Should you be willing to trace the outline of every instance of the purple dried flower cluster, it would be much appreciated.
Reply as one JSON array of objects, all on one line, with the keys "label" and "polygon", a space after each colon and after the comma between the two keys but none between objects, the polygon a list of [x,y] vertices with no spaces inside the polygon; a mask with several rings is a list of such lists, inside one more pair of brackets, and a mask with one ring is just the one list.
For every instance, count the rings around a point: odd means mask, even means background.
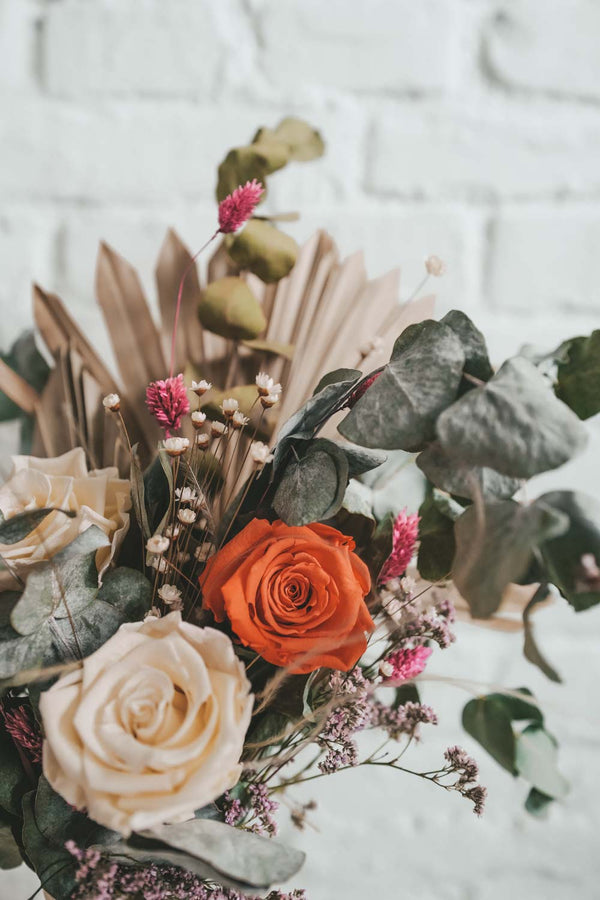
[{"label": "purple dried flower cluster", "polygon": [[448,764],[445,770],[445,774],[455,774],[459,776],[451,787],[456,790],[465,798],[473,802],[475,815],[481,816],[483,812],[487,793],[486,788],[475,783],[479,773],[477,762],[458,746],[448,747],[444,754]]},{"label": "purple dried flower cluster", "polygon": [[397,740],[404,736],[416,740],[420,740],[420,724],[438,724],[437,715],[430,706],[416,702],[409,701],[395,709],[376,700],[372,705],[371,720],[371,725],[387,732],[390,738]]},{"label": "purple dried flower cluster", "polygon": [[371,697],[373,686],[365,677],[361,669],[357,667],[349,673],[333,672],[329,682],[329,688],[335,701],[339,703],[329,715],[316,742],[328,752],[318,766],[322,774],[331,774],[339,769],[358,764],[358,749],[353,736],[368,725],[371,719]]},{"label": "purple dried flower cluster", "polygon": [[42,737],[40,729],[29,705],[20,705],[12,707],[0,702],[0,712],[6,730],[11,737],[18,749],[22,751],[33,764],[41,764],[42,758]]},{"label": "purple dried flower cluster", "polygon": [[266,836],[276,836],[278,828],[275,816],[280,804],[270,798],[266,784],[260,783],[250,783],[244,791],[244,802],[240,799],[232,796],[230,792],[226,792],[223,799],[223,807],[226,824],[233,826],[244,824],[247,830]]},{"label": "purple dried flower cluster", "polygon": [[404,630],[405,637],[412,640],[419,639],[420,641],[433,640],[442,649],[446,649],[457,639],[449,626],[454,622],[455,614],[454,608],[448,597],[443,597],[438,601],[433,609],[419,614],[406,623]]},{"label": "purple dried flower cluster", "polygon": [[[119,864],[91,849],[84,850],[77,847],[74,842],[70,841],[64,846],[79,864],[75,874],[77,886],[71,900],[122,900],[127,897],[142,900],[254,900],[236,891],[202,881],[195,875],[178,867],[150,865],[141,867]],[[303,890],[295,890],[290,893],[272,891],[265,900],[307,900]]]}]

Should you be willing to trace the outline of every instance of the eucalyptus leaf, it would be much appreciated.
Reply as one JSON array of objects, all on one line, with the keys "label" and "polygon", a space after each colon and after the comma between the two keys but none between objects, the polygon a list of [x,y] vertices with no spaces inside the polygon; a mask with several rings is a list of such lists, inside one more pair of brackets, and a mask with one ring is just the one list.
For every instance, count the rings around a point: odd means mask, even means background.
[{"label": "eucalyptus leaf", "polygon": [[484,696],[469,701],[463,709],[462,720],[463,726],[468,733],[483,746],[486,751],[504,768],[512,774],[516,774],[515,761],[515,738],[510,718],[503,703],[499,702],[497,698]]},{"label": "eucalyptus leaf", "polygon": [[543,817],[547,814],[549,805],[555,802],[553,798],[532,787],[526,799],[525,808],[531,815],[538,817]]},{"label": "eucalyptus leaf", "polygon": [[452,568],[454,584],[468,603],[473,617],[482,618],[491,616],[500,605],[504,591],[509,584],[518,581],[528,569],[532,561],[534,549],[545,539],[566,531],[569,523],[567,516],[539,500],[527,506],[522,506],[512,501],[499,501],[470,507],[455,523],[456,552]]},{"label": "eucalyptus leaf", "polygon": [[556,395],[572,409],[582,419],[586,419],[600,412],[600,330],[596,330],[588,337],[577,337],[568,342],[563,351],[564,357],[559,363],[557,372]]},{"label": "eucalyptus leaf", "polygon": [[53,513],[57,515],[64,515],[70,518],[75,518],[77,514],[75,511],[64,510],[53,507],[47,507],[24,512],[3,520],[0,524],[0,544],[6,544],[10,545],[19,542],[33,531],[39,524],[45,520],[47,516]]},{"label": "eucalyptus leaf", "polygon": [[274,132],[277,138],[288,146],[291,159],[299,161],[309,161],[322,156],[325,151],[325,144],[319,132],[303,120],[293,117],[286,117],[279,124]]},{"label": "eucalyptus leaf", "polygon": [[[296,262],[298,246],[294,239],[268,222],[252,218],[241,231],[227,241],[227,248],[229,255],[239,268],[248,270],[267,283],[273,283],[288,275]],[[254,334],[239,335],[244,338],[256,337],[265,327]]]},{"label": "eucalyptus leaf", "polygon": [[[454,526],[455,514],[443,501],[436,492],[431,492],[419,509],[419,546],[417,562],[418,571],[424,579],[434,582],[447,578],[451,570],[456,548],[454,533]],[[457,503],[456,507],[462,511]]]},{"label": "eucalyptus leaf", "polygon": [[371,488],[354,478],[350,478],[344,497],[341,509],[337,512],[335,524],[337,528],[345,534],[352,536],[358,546],[366,546],[369,542],[377,525],[373,511],[373,492]]},{"label": "eucalyptus leaf", "polygon": [[356,477],[366,473],[384,464],[387,460],[387,455],[383,452],[345,443],[340,443],[339,447],[345,455],[348,463],[350,477]]},{"label": "eucalyptus leaf", "polygon": [[451,328],[460,339],[465,355],[464,371],[468,374],[483,381],[487,381],[493,376],[493,369],[490,362],[485,338],[469,317],[460,310],[450,310],[440,321]]},{"label": "eucalyptus leaf", "polygon": [[589,608],[600,602],[600,574],[586,573],[585,558],[589,557],[592,569],[600,567],[600,501],[581,492],[563,491],[553,491],[543,495],[539,500],[551,508],[568,517],[569,527],[561,535],[551,536],[540,545],[541,553],[550,581],[555,584],[574,609],[579,612]]},{"label": "eucalyptus leaf", "polygon": [[456,496],[472,499],[480,497],[487,499],[510,499],[522,484],[521,480],[507,477],[489,468],[473,466],[464,463],[460,456],[442,448],[439,442],[432,442],[418,456],[415,462],[433,485]]},{"label": "eucalyptus leaf", "polygon": [[333,384],[355,382],[362,377],[362,373],[359,369],[345,368],[341,368],[331,371],[322,376],[313,392],[313,396],[317,395],[326,387]]},{"label": "eucalyptus leaf", "polygon": [[435,420],[456,398],[465,359],[460,340],[452,329],[442,323],[428,320],[408,327],[396,341],[390,362],[384,368],[365,394],[354,405],[350,412],[337,428],[341,434],[353,442],[366,447],[385,449],[419,450],[434,437]]},{"label": "eucalyptus leaf", "polygon": [[[0,354],[1,360],[22,378],[40,394],[47,381],[50,371],[48,364],[36,347],[34,331],[28,330],[20,335],[7,353]],[[0,391],[0,421],[7,421],[22,417],[23,423],[31,421],[31,417],[25,417],[20,407],[9,398],[4,392]]]},{"label": "eucalyptus leaf", "polygon": [[301,456],[294,450],[295,459],[290,459],[285,469],[274,497],[273,506],[279,517],[288,525],[301,526],[313,522],[330,518],[336,514],[342,504],[348,481],[348,461],[343,451],[334,442],[324,439],[318,438],[311,441],[302,450]]},{"label": "eucalyptus leaf", "polygon": [[218,168],[218,180],[216,192],[217,199],[220,203],[239,186],[256,179],[266,187],[266,176],[272,169],[271,152],[267,149],[263,152],[262,148],[255,145],[233,148],[228,153]]},{"label": "eucalyptus leaf", "polygon": [[30,789],[30,783],[23,768],[18,751],[13,740],[3,726],[0,730],[0,808],[13,816],[20,816],[21,808],[21,797]]},{"label": "eucalyptus leaf", "polygon": [[504,693],[498,692],[487,695],[487,700],[492,700],[502,706],[509,717],[512,721],[528,721],[543,724],[543,714],[530,690],[524,687],[520,687],[509,693]]},{"label": "eucalyptus leaf", "polygon": [[279,356],[289,360],[293,359],[295,349],[293,344],[257,338],[241,341],[244,346],[256,352],[265,354],[271,356]]},{"label": "eucalyptus leaf", "polygon": [[273,884],[285,881],[297,873],[304,862],[305,854],[278,842],[220,822],[203,819],[195,819],[184,823],[158,826],[141,833],[143,837],[155,839],[206,862],[217,871],[239,881],[261,888],[267,888]]},{"label": "eucalyptus leaf", "polygon": [[15,868],[21,865],[23,861],[19,848],[15,840],[11,827],[5,824],[0,824],[0,869],[6,870]]},{"label": "eucalyptus leaf", "polygon": [[436,428],[439,440],[443,448],[459,456],[465,464],[490,468],[512,478],[527,478],[562,465],[582,450],[587,442],[587,434],[576,415],[563,403],[555,398],[546,380],[528,360],[517,357],[506,362],[487,384],[469,391],[440,415]]},{"label": "eucalyptus leaf", "polygon": [[535,665],[551,680],[560,684],[562,680],[559,674],[543,655],[539,647],[535,636],[533,624],[531,620],[531,614],[536,605],[546,600],[548,596],[548,585],[541,585],[538,589],[523,611],[524,641],[523,651],[525,658]]},{"label": "eucalyptus leaf", "polygon": [[265,331],[267,324],[261,305],[248,285],[242,278],[230,276],[210,282],[202,294],[198,307],[198,316],[204,328],[216,334],[231,340],[248,340],[256,338]]},{"label": "eucalyptus leaf", "polygon": [[569,790],[569,785],[567,781],[557,769],[557,747],[555,739],[539,724],[530,724],[517,736],[515,761],[518,773],[539,791],[555,799],[560,799],[565,797]]}]

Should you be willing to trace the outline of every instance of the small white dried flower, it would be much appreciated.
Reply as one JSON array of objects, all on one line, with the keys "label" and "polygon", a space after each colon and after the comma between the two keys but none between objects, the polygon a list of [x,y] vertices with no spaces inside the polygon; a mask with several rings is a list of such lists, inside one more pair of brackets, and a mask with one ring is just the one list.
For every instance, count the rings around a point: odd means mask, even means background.
[{"label": "small white dried flower", "polygon": [[208,446],[210,442],[210,435],[203,433],[197,433],[195,437],[195,445],[201,450],[205,450]]},{"label": "small white dried flower", "polygon": [[180,525],[168,525],[165,529],[165,536],[171,539],[176,539],[180,532]]},{"label": "small white dried flower", "polygon": [[276,405],[280,399],[280,395],[271,393],[265,396],[261,396],[260,400],[262,405],[264,409],[269,409]]},{"label": "small white dried flower", "polygon": [[388,678],[392,676],[394,672],[394,668],[392,664],[386,660],[382,660],[379,664],[379,673],[383,678]]},{"label": "small white dried flower", "polygon": [[184,525],[192,525],[196,521],[197,515],[193,510],[186,508],[179,510],[177,515],[180,522]]},{"label": "small white dried flower", "polygon": [[233,415],[231,421],[232,427],[237,430],[241,429],[247,425],[249,421],[249,418],[239,411],[236,411]]},{"label": "small white dried flower", "polygon": [[182,503],[187,503],[192,504],[197,502],[198,498],[197,492],[188,486],[180,488],[175,489],[175,495],[178,500]]},{"label": "small white dried flower", "polygon": [[225,424],[219,421],[211,421],[210,426],[211,434],[213,438],[218,438],[224,436],[226,433],[227,429]]},{"label": "small white dried flower", "polygon": [[103,405],[106,410],[113,412],[118,412],[120,409],[120,396],[116,393],[108,393],[103,399]]},{"label": "small white dried flower", "polygon": [[170,542],[168,538],[160,535],[154,535],[147,541],[146,546],[147,551],[150,553],[161,555],[167,551],[170,545]]},{"label": "small white dried flower", "polygon": [[191,390],[199,396],[202,396],[210,390],[212,386],[212,384],[205,380],[202,380],[198,382],[192,381]]},{"label": "small white dried flower", "polygon": [[435,277],[439,277],[443,276],[446,270],[446,265],[437,255],[430,255],[425,262],[425,267],[428,274]]},{"label": "small white dried flower", "polygon": [[239,405],[238,401],[234,398],[228,398],[223,400],[221,407],[223,413],[226,418],[231,418],[238,409]]},{"label": "small white dried flower", "polygon": [[183,567],[191,558],[190,554],[184,551],[180,551],[177,555],[177,561],[180,567]]},{"label": "small white dried flower", "polygon": [[165,604],[174,608],[181,608],[181,592],[175,585],[169,584],[163,584],[158,591],[158,595]]},{"label": "small white dried flower", "polygon": [[151,560],[150,565],[160,573],[165,573],[168,568],[167,560],[162,556],[156,556]]},{"label": "small white dried flower", "polygon": [[204,424],[206,420],[206,414],[199,410],[191,412],[191,421],[194,428],[197,429],[201,428]]},{"label": "small white dried flower", "polygon": [[251,444],[250,451],[250,455],[254,463],[258,465],[263,466],[273,460],[273,455],[268,447],[264,442],[256,441]]},{"label": "small white dried flower", "polygon": [[282,389],[281,384],[274,382],[272,378],[267,373],[261,372],[256,376],[255,383],[258,390],[259,396],[267,396],[271,394],[278,395],[281,393]]},{"label": "small white dried flower", "polygon": [[175,457],[180,456],[185,453],[189,446],[189,439],[182,437],[173,437],[165,439],[164,443],[164,448],[169,455]]}]

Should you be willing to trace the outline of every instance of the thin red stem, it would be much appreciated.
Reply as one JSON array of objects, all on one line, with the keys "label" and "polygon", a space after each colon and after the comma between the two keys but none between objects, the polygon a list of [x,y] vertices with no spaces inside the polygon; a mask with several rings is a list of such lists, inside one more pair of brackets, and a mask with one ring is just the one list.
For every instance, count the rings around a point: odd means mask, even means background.
[{"label": "thin red stem", "polygon": [[189,262],[182,276],[179,286],[174,321],[171,344],[171,351],[169,377],[173,377],[174,372],[175,356],[176,338],[184,285],[187,277],[191,269],[200,255],[218,235],[221,232],[219,227],[215,232],[195,254]]}]

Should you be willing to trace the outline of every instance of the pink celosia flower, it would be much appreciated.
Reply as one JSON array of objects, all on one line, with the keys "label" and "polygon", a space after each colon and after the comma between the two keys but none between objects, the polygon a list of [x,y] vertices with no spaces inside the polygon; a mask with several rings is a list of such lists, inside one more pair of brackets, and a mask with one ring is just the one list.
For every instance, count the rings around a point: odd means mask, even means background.
[{"label": "pink celosia flower", "polygon": [[146,401],[148,408],[159,424],[164,429],[168,438],[171,429],[179,429],[181,422],[181,417],[189,412],[190,408],[182,373],[176,376],[153,382],[149,385],[146,391]]},{"label": "pink celosia flower", "polygon": [[28,708],[24,706],[17,706],[12,708],[2,705],[0,709],[6,730],[18,748],[23,751],[32,762],[38,764],[42,762],[42,739],[41,732],[33,716]]},{"label": "pink celosia flower", "polygon": [[220,202],[218,213],[219,229],[220,233],[230,233],[239,229],[252,215],[264,191],[263,185],[253,178],[252,182],[247,181],[245,185],[238,187]]},{"label": "pink celosia flower", "polygon": [[404,573],[410,562],[414,552],[415,545],[418,535],[418,526],[420,519],[417,514],[408,515],[405,508],[396,518],[393,528],[393,544],[392,551],[381,571],[379,578],[379,583],[384,584],[390,580],[398,577]]},{"label": "pink celosia flower", "polygon": [[393,652],[387,657],[385,661],[391,668],[391,672],[385,676],[385,681],[388,682],[398,683],[411,680],[420,674],[424,669],[428,659],[432,652],[431,648],[423,646],[416,646],[418,647],[400,649]]}]

